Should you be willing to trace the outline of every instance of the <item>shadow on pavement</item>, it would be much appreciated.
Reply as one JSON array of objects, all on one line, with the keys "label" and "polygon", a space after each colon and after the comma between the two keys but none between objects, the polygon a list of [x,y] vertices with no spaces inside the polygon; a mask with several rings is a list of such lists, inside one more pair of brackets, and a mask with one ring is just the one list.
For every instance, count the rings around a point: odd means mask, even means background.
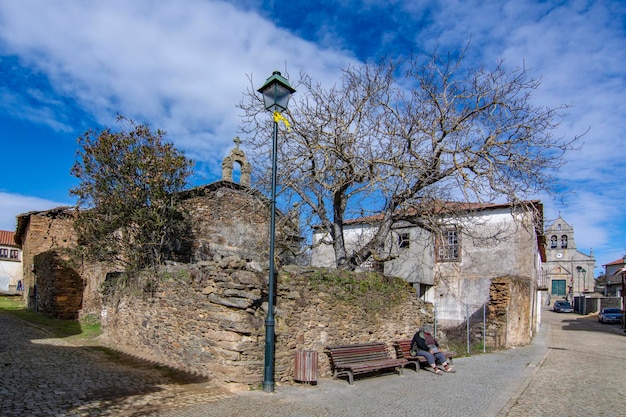
[{"label": "shadow on pavement", "polygon": [[[132,415],[128,411],[141,415],[158,410],[165,401],[174,399],[181,386],[209,382],[206,378],[171,368],[108,348],[99,346],[81,347],[72,346],[62,339],[50,338],[48,334],[9,315],[0,313],[0,402],[0,415],[7,416],[40,415],[64,415],[68,413],[77,413],[81,415]],[[126,408],[126,414],[119,411]]]},{"label": "shadow on pavement", "polygon": [[556,314],[560,316],[564,316],[562,322],[562,329],[569,331],[585,331],[602,332],[614,334],[624,334],[619,325],[599,323],[596,315],[582,316],[575,313],[556,313],[548,311],[548,314]]}]

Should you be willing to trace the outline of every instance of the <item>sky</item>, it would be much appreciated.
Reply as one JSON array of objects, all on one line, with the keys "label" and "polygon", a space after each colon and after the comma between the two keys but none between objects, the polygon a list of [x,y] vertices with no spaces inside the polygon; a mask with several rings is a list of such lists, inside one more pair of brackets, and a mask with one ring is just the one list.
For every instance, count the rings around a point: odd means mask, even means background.
[{"label": "sky", "polygon": [[167,132],[167,138],[197,163],[192,185],[208,184],[221,178],[221,161],[231,149],[241,121],[237,106],[251,82],[256,90],[275,69],[295,78],[303,70],[328,87],[337,81],[342,66],[375,61],[383,56],[395,58],[437,50],[456,53],[470,43],[467,61],[493,67],[501,58],[509,68],[525,66],[542,84],[533,94],[533,102],[547,106],[571,105],[555,134],[570,138],[585,132],[580,149],[565,155],[568,162],[557,174],[564,187],[559,197],[537,196],[543,201],[546,226],[560,215],[574,228],[578,251],[596,256],[596,277],[604,265],[626,255],[626,198],[623,169],[626,122],[626,1],[512,0],[508,1],[460,0],[341,0],[337,1],[297,0],[286,2],[255,0],[223,1],[201,0],[107,0],[0,0],[0,141],[2,160],[0,167],[0,230],[15,230],[17,214],[76,204],[68,189],[78,184],[69,172],[76,158],[77,138],[89,129],[116,128],[117,113]]}]

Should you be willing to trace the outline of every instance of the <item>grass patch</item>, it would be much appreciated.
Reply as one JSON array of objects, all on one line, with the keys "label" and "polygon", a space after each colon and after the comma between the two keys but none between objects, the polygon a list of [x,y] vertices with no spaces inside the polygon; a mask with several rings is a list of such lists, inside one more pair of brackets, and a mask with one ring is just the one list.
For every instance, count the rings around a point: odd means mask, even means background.
[{"label": "grass patch", "polygon": [[23,320],[51,333],[55,336],[61,338],[66,338],[70,340],[83,340],[92,339],[101,334],[101,330],[99,320],[93,316],[87,316],[78,321],[53,319],[42,314],[28,309],[21,297],[11,296],[0,296],[0,312],[8,314]]},{"label": "grass patch", "polygon": [[358,272],[317,269],[301,275],[300,279],[304,279],[314,291],[328,293],[333,299],[357,306],[370,314],[380,313],[392,306],[400,304],[413,294],[410,285],[400,278],[386,276],[372,272]]},{"label": "grass patch", "polygon": [[[462,324],[456,327],[448,328],[444,329],[445,337],[445,344],[448,350],[455,350],[459,356],[466,356],[479,353],[483,353],[483,340],[482,329],[477,325],[470,329],[469,348],[469,354],[468,351],[468,344],[467,329],[465,324]],[[484,348],[486,353],[492,352],[494,349],[488,345]]]}]

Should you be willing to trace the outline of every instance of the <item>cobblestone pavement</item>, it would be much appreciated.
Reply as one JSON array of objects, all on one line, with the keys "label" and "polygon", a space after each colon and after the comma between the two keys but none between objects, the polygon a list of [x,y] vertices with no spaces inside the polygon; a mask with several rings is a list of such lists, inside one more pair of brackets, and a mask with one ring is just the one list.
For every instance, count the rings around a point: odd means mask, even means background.
[{"label": "cobblestone pavement", "polygon": [[74,347],[0,312],[0,416],[150,416],[154,417],[245,416],[409,416],[413,415],[509,417],[526,416],[626,416],[626,386],[624,382],[626,337],[615,326],[600,325],[595,318],[543,311],[543,327],[531,345],[499,352],[454,359],[458,373],[439,376],[424,370],[417,372],[406,368],[403,377],[393,374],[357,379],[352,386],[344,380],[320,379],[317,385],[277,385],[274,394],[257,391],[229,394],[201,382],[191,383],[173,380],[150,363],[135,362],[131,364],[97,350]]},{"label": "cobblestone pavement", "polygon": [[585,317],[574,314],[562,314],[545,311],[542,325],[547,332],[547,353],[533,373],[521,386],[499,415],[508,417],[531,416],[571,417],[608,416],[613,417],[626,416],[626,339],[619,325],[608,325],[599,323],[596,316]]},{"label": "cobblestone pavement", "polygon": [[204,383],[195,381],[189,384],[180,384],[154,364],[121,354],[107,354],[101,349],[77,347],[60,339],[51,338],[49,334],[14,317],[0,312],[0,417],[59,416],[143,416],[168,407],[191,405],[214,400],[224,395],[223,391],[209,387]]}]

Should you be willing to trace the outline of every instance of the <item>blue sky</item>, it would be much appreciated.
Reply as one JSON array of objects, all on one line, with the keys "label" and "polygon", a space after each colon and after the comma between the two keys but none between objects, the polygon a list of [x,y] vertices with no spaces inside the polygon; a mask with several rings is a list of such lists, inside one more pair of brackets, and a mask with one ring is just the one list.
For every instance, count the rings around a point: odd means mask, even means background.
[{"label": "blue sky", "polygon": [[75,204],[67,191],[76,183],[70,172],[77,148],[76,138],[89,128],[115,127],[114,118],[117,113],[168,131],[168,139],[198,163],[194,186],[219,179],[222,159],[232,147],[240,121],[237,107],[250,76],[256,88],[276,69],[295,78],[302,69],[327,86],[337,80],[339,69],[347,64],[432,51],[459,51],[471,38],[469,61],[492,66],[501,58],[511,67],[525,66],[543,82],[533,100],[547,106],[572,105],[556,133],[570,137],[588,130],[582,149],[567,155],[568,164],[558,172],[568,192],[556,200],[541,195],[547,223],[560,215],[575,228],[577,248],[586,254],[593,248],[598,267],[625,255],[626,201],[623,154],[626,137],[626,3],[619,1],[579,1],[389,0],[337,1],[295,0],[288,2],[245,0],[227,2],[204,0],[159,1],[147,0],[72,1],[0,0],[0,142],[3,150],[0,171],[0,230],[15,230],[15,216],[25,212]]}]

